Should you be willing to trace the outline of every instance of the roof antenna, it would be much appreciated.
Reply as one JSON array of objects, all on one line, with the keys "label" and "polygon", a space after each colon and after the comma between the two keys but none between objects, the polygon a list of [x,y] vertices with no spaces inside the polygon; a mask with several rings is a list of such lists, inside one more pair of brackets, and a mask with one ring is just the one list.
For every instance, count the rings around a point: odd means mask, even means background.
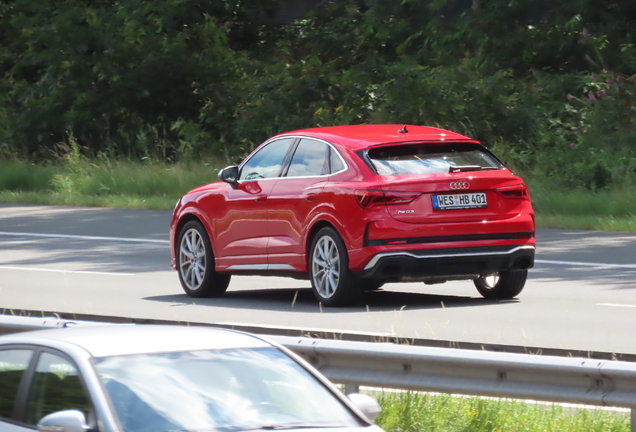
[{"label": "roof antenna", "polygon": [[408,133],[407,126],[408,125],[404,125],[402,129],[398,130],[398,134],[399,133],[403,134]]}]

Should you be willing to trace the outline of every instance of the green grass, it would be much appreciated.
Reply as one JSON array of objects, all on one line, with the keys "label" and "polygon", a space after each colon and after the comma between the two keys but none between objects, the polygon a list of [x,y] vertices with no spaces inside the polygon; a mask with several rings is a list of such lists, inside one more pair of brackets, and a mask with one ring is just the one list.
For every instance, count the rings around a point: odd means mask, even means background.
[{"label": "green grass", "polygon": [[630,421],[629,412],[594,409],[574,409],[555,404],[529,403],[511,400],[455,396],[440,394],[430,394],[414,392],[382,392],[374,395],[382,405],[382,412],[375,422],[387,432],[503,432],[555,432],[559,431],[576,432],[630,432]]},{"label": "green grass", "polygon": [[0,191],[13,191],[28,192],[37,191],[41,192],[47,190],[54,175],[62,171],[63,167],[46,165],[38,165],[20,161],[9,162],[0,160]]},{"label": "green grass", "polygon": [[150,161],[134,162],[125,160],[115,161],[106,159],[68,164],[33,165],[22,162],[0,161],[0,202],[35,204],[154,209],[172,210],[177,199],[187,191],[197,186],[217,180],[218,167],[224,165],[216,161],[183,163],[172,165]]},{"label": "green grass", "polygon": [[[0,202],[32,204],[87,206],[171,210],[179,196],[196,186],[217,180],[217,170],[226,164],[217,160],[184,162],[172,165],[149,160],[142,161],[114,160],[103,158],[88,160],[81,158],[61,159],[58,163],[34,164],[21,161],[0,161]],[[556,186],[556,182],[544,179],[531,173],[521,174],[529,185],[539,227],[606,230],[636,232],[636,187],[626,184],[613,189],[594,192],[582,189],[568,190]]]},{"label": "green grass", "polygon": [[109,196],[71,195],[56,193],[28,192],[20,192],[2,191],[0,194],[0,202],[20,204],[55,205],[116,208],[172,210],[178,198],[171,198],[167,196],[142,197],[129,195]]},{"label": "green grass", "polygon": [[524,174],[524,178],[530,187],[531,195],[537,219],[537,225],[541,227],[577,229],[588,229],[636,232],[636,189],[629,184],[618,186],[610,190],[592,191],[581,189],[567,190],[549,181],[534,177],[530,174]]}]

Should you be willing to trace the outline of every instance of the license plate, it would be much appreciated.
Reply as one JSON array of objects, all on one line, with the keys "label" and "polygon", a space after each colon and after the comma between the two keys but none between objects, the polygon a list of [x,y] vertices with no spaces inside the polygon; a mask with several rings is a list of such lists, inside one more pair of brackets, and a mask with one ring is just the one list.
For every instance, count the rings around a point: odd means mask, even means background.
[{"label": "license plate", "polygon": [[433,203],[434,210],[468,209],[477,208],[483,208],[487,207],[486,193],[465,193],[463,194],[433,195],[432,197]]}]

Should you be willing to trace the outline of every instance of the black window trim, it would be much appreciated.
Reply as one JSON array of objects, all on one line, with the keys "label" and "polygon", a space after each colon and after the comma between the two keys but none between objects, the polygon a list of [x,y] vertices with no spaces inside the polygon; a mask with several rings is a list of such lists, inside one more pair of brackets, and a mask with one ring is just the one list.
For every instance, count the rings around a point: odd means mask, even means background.
[{"label": "black window trim", "polygon": [[293,143],[290,147],[283,161],[281,170],[278,178],[286,178],[288,172],[291,165],[291,162],[300,143],[302,138],[296,136]]}]

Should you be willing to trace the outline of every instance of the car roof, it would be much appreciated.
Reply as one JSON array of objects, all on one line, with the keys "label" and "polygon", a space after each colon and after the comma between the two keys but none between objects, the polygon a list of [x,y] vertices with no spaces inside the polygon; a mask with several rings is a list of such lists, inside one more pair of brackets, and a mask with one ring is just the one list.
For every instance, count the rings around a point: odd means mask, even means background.
[{"label": "car roof", "polygon": [[204,327],[197,327],[162,325],[148,325],[118,324],[116,325],[94,325],[32,331],[0,336],[0,344],[34,344],[53,347],[61,344],[70,344],[82,348],[94,357],[102,357],[120,355],[216,349],[249,348],[269,347],[272,345],[252,335],[236,331]]},{"label": "car roof", "polygon": [[[409,125],[388,124],[386,125],[359,125],[326,127],[305,129],[285,133],[277,136],[299,135],[323,139],[333,143],[337,143],[356,151],[368,148],[377,145],[390,143],[429,142],[441,143],[447,141],[463,141],[478,142],[470,138],[448,130],[432,127]],[[398,132],[405,127],[408,132],[404,133]]]}]

